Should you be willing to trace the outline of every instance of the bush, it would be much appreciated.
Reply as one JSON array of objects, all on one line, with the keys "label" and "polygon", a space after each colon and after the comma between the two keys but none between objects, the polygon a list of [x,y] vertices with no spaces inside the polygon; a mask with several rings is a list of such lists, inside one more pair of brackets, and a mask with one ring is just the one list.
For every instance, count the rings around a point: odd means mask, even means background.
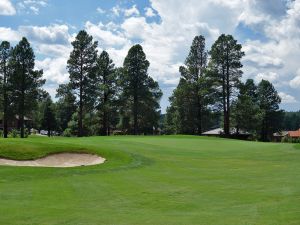
[{"label": "bush", "polygon": [[300,143],[300,138],[292,138],[288,136],[284,136],[281,141],[281,142],[286,143]]},{"label": "bush", "polygon": [[0,130],[0,138],[4,137],[3,136],[3,132],[4,134],[3,130]]},{"label": "bush", "polygon": [[72,130],[70,128],[66,128],[63,133],[62,135],[65,137],[71,137],[72,135]]},{"label": "bush", "polygon": [[16,129],[12,129],[9,134],[9,136],[13,137],[11,138],[15,138],[19,137],[19,131]]},{"label": "bush", "polygon": [[28,138],[29,134],[30,134],[29,129],[26,128],[24,131],[24,138]]}]

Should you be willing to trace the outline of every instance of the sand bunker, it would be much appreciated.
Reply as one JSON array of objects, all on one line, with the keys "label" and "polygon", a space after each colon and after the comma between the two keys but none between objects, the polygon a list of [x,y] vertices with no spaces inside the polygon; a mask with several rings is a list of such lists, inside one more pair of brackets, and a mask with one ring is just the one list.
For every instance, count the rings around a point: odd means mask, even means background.
[{"label": "sand bunker", "polygon": [[105,159],[100,157],[96,155],[83,153],[58,153],[60,154],[55,154],[47,156],[46,157],[34,160],[29,160],[23,161],[6,159],[0,158],[0,165],[19,166],[43,167],[73,167],[82,166],[95,165],[99,164],[104,163]]}]

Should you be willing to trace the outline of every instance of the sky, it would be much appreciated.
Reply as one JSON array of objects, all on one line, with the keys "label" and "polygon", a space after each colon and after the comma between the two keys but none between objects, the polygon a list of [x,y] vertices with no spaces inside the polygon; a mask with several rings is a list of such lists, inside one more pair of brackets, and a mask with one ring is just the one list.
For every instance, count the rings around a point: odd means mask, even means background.
[{"label": "sky", "polygon": [[106,50],[114,61],[117,66],[121,66],[130,47],[138,43],[142,45],[150,64],[149,73],[159,84],[164,94],[161,103],[162,113],[169,104],[168,99],[177,85],[180,77],[178,70],[186,58],[193,39],[197,35],[205,36],[208,50],[221,33],[231,34],[242,44],[245,55],[243,59],[243,79],[252,78],[258,83],[261,79],[266,79],[273,83],[282,99],[281,108],[290,111],[300,111],[300,0],[172,0],[29,0],[0,0],[0,41],[5,40],[10,41],[13,46],[24,36],[29,40],[36,54],[36,69],[43,69],[47,81],[44,87],[53,97],[59,84],[68,82],[68,76],[66,65],[72,47],[71,43],[79,31],[84,29],[98,41],[99,51]]}]

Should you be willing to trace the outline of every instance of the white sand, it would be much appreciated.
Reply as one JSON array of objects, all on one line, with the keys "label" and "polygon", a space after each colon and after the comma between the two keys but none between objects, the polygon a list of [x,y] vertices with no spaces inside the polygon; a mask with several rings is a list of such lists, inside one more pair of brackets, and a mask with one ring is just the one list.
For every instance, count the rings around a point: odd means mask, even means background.
[{"label": "white sand", "polygon": [[34,160],[29,160],[23,161],[6,159],[0,158],[0,165],[19,166],[43,167],[73,167],[82,166],[95,165],[104,163],[105,159],[96,155],[83,153],[58,153],[60,154],[55,154],[47,156],[46,157]]}]

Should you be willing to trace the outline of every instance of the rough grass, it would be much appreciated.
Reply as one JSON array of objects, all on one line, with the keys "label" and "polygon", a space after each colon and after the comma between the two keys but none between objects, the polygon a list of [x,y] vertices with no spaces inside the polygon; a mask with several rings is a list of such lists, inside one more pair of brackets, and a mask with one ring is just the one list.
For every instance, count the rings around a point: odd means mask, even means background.
[{"label": "rough grass", "polygon": [[140,137],[123,136],[119,137],[61,138],[50,138],[34,137],[24,140],[16,139],[0,140],[0,157],[23,159],[31,159],[58,152],[70,151],[96,153],[106,158],[107,162],[101,165],[87,167],[67,168],[41,168],[0,166],[0,224],[33,225],[92,225],[96,224],[113,225],[202,225],[290,225],[300,225],[300,147],[289,144],[282,144],[249,142],[212,138],[185,136]]}]

